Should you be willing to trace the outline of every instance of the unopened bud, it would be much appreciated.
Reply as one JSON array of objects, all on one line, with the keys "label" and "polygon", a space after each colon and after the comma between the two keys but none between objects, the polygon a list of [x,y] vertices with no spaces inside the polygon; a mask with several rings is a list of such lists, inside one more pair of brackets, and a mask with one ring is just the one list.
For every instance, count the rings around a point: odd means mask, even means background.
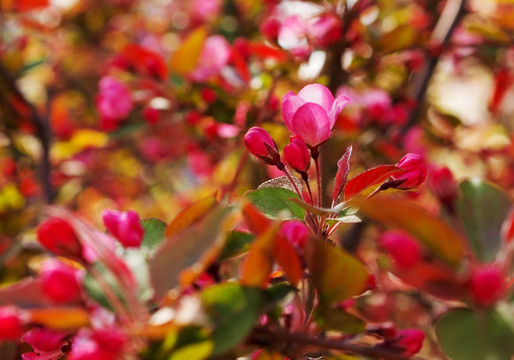
[{"label": "unopened bud", "polygon": [[267,164],[277,166],[280,162],[280,155],[277,146],[275,142],[267,132],[263,129],[259,127],[253,127],[249,129],[244,138],[245,144],[249,152],[253,155]]}]

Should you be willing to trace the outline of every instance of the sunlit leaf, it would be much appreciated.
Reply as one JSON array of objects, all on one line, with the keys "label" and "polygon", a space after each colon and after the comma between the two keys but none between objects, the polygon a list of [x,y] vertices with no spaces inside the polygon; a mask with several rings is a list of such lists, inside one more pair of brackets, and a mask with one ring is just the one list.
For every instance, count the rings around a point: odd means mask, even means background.
[{"label": "sunlit leaf", "polygon": [[360,211],[373,219],[383,223],[391,227],[403,229],[411,234],[420,241],[435,254],[450,265],[455,265],[459,262],[463,255],[463,251],[462,240],[456,232],[446,223],[441,219],[415,204],[405,200],[381,197],[377,197],[364,200],[356,200],[352,202]]},{"label": "sunlit leaf", "polygon": [[214,195],[210,195],[197,201],[191,205],[187,208],[181,211],[170,223],[167,227],[165,231],[165,236],[168,238],[176,234],[185,229],[200,219],[205,215],[214,207],[216,203],[216,199]]},{"label": "sunlit leaf", "polygon": [[75,329],[89,325],[89,315],[83,308],[55,308],[49,308],[31,309],[29,312],[30,322],[58,330]]},{"label": "sunlit leaf", "polygon": [[189,345],[183,346],[172,352],[168,358],[168,360],[200,360],[207,359],[212,352],[214,347],[213,341],[204,341],[202,342],[193,343]]},{"label": "sunlit leaf", "polygon": [[280,188],[262,188],[246,194],[249,200],[261,211],[269,217],[272,218],[279,218],[284,220],[289,219],[303,219],[305,216],[305,210],[291,200],[292,199],[299,198],[297,194],[289,190]]},{"label": "sunlit leaf", "polygon": [[253,234],[259,235],[263,234],[268,228],[271,225],[272,221],[266,217],[254,206],[251,203],[247,202],[243,204],[241,211],[243,216],[245,220],[246,225]]},{"label": "sunlit leaf", "polygon": [[460,188],[462,195],[457,202],[458,215],[461,220],[471,245],[479,259],[485,262],[494,260],[502,244],[500,233],[503,221],[507,216],[512,204],[506,193],[499,188],[489,183],[477,179],[475,180],[465,181],[460,184]]},{"label": "sunlit leaf", "polygon": [[445,314],[437,321],[436,328],[436,333],[440,343],[446,355],[453,360],[482,360],[486,359],[497,360],[510,360],[514,350],[514,323],[511,310],[493,309],[483,313],[475,313],[467,309],[452,310]]},{"label": "sunlit leaf", "polygon": [[199,27],[191,32],[185,39],[177,51],[173,55],[170,66],[172,71],[180,75],[185,75],[195,69],[205,41],[208,35],[207,27]]},{"label": "sunlit leaf", "polygon": [[362,262],[343,250],[320,240],[313,240],[307,243],[306,252],[306,257],[307,265],[311,273],[312,281],[318,292],[320,301],[327,304],[343,301],[361,293],[365,288],[368,278],[368,272]]},{"label": "sunlit leaf", "polygon": [[350,334],[359,334],[365,330],[365,321],[339,308],[333,308],[326,306],[320,306],[315,313],[316,322],[322,329],[327,330],[338,331]]},{"label": "sunlit leaf", "polygon": [[71,157],[86,149],[93,148],[99,148],[103,147],[108,143],[109,139],[108,135],[106,133],[90,129],[81,129],[76,131],[75,131],[71,139],[67,141],[62,141],[57,143],[52,147],[51,152],[52,158],[58,161],[70,158]]},{"label": "sunlit leaf", "polygon": [[259,288],[245,287],[235,283],[225,283],[208,288],[201,293],[201,297],[211,318],[214,328],[211,337],[214,342],[214,346],[213,355],[224,353],[242,342],[250,332],[257,320],[265,304],[263,292]]},{"label": "sunlit leaf", "polygon": [[[347,200],[363,192],[367,189],[380,184],[391,176],[397,173],[403,172],[403,170],[393,165],[381,165],[363,172],[353,178],[349,180],[344,190],[344,198]],[[368,195],[366,193],[362,195]]]},{"label": "sunlit leaf", "polygon": [[[265,188],[281,188],[289,190],[295,193],[295,189],[290,180],[285,176],[281,176],[281,177],[274,178],[266,181],[258,186],[258,189]],[[296,186],[300,191],[301,193],[302,189],[302,185],[301,180],[295,177],[291,177]]]},{"label": "sunlit leaf", "polygon": [[152,250],[156,248],[164,241],[165,237],[166,223],[158,219],[149,218],[147,219],[141,219],[141,224],[144,230],[144,235],[141,246],[147,249]]}]

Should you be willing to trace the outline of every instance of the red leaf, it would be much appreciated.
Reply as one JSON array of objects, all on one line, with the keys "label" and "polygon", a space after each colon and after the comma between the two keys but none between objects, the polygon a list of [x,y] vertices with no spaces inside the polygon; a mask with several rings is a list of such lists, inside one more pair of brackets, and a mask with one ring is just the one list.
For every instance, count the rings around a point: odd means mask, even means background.
[{"label": "red leaf", "polygon": [[490,100],[489,107],[492,112],[496,112],[500,106],[508,90],[514,83],[514,75],[510,73],[508,69],[503,68],[496,72],[494,76],[494,90],[492,96]]},{"label": "red leaf", "polygon": [[252,244],[248,254],[243,263],[242,268],[241,280],[242,284],[248,286],[263,287],[267,284],[269,276],[273,267],[273,249],[275,241],[278,235],[278,225],[276,222],[273,226],[269,226],[266,230],[262,232]]},{"label": "red leaf", "polygon": [[350,180],[347,184],[344,190],[345,201],[359,194],[368,188],[374,185],[378,185],[391,176],[399,172],[403,172],[403,170],[393,165],[381,165],[374,168],[365,171]]},{"label": "red leaf", "polygon": [[283,50],[269,46],[263,43],[255,42],[250,44],[250,52],[255,55],[262,58],[273,58],[278,61],[286,60],[288,56]]},{"label": "red leaf", "polygon": [[242,210],[242,214],[245,220],[246,225],[251,232],[259,236],[266,232],[269,227],[271,223],[271,220],[267,218],[260,212],[249,202],[243,206]]},{"label": "red leaf", "polygon": [[273,254],[278,263],[282,268],[289,278],[292,284],[296,286],[303,277],[303,270],[301,262],[299,257],[295,249],[291,243],[281,236],[278,236],[275,242],[273,249]]},{"label": "red leaf", "polygon": [[348,146],[345,152],[338,162],[337,161],[338,170],[336,174],[334,186],[333,196],[333,200],[334,204],[337,203],[338,199],[340,195],[344,189],[347,179],[350,168],[350,164],[349,162],[352,152],[352,146]]},{"label": "red leaf", "polygon": [[249,82],[251,78],[251,76],[247,65],[245,60],[241,54],[240,54],[236,48],[232,48],[232,63],[233,61],[235,67],[238,71],[240,75],[244,82]]}]

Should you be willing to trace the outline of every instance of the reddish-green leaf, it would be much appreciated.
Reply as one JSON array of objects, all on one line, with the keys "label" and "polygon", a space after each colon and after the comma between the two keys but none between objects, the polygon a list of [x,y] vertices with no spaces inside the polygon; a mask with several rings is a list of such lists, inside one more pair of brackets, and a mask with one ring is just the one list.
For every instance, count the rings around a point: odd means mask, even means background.
[{"label": "reddish-green leaf", "polygon": [[271,223],[271,220],[266,217],[254,206],[249,202],[248,202],[243,205],[242,210],[242,214],[245,220],[247,226],[251,232],[257,235],[261,235],[267,230]]},{"label": "reddish-green leaf", "polygon": [[[229,216],[232,209],[220,206],[207,213],[202,220],[195,223],[179,233],[168,239],[159,247],[150,260],[149,268],[151,281],[157,297],[160,298],[167,292],[182,282],[183,283],[191,280],[193,276],[207,267],[213,260],[223,245],[226,220]],[[190,267],[194,268],[195,273],[184,271]]]},{"label": "reddish-green leaf", "polygon": [[319,240],[312,240],[307,244],[306,251],[306,255],[307,265],[311,273],[312,282],[317,290],[321,302],[327,304],[343,301],[361,293],[365,288],[368,278],[368,272],[363,263],[353,256],[341,249]]},{"label": "reddish-green leaf", "polygon": [[348,181],[348,182],[344,190],[344,196],[346,200],[347,200],[359,194],[373,186],[378,185],[394,174],[402,172],[403,170],[393,165],[382,165],[365,171]]},{"label": "reddish-green leaf", "polygon": [[442,264],[429,263],[425,262],[420,262],[407,268],[403,268],[397,267],[391,271],[394,275],[401,279],[405,282],[412,286],[444,299],[451,299],[456,300],[461,299],[465,289],[462,283],[458,278],[456,273]]},{"label": "reddish-green leaf", "polygon": [[266,285],[268,281],[268,277],[272,270],[273,260],[273,249],[275,241],[278,235],[278,224],[274,224],[268,228],[265,232],[261,233],[253,243],[248,254],[243,263],[241,279],[243,285],[257,287],[262,287]]},{"label": "reddish-green leaf", "polygon": [[348,146],[345,152],[341,158],[337,163],[338,168],[335,179],[334,185],[333,196],[333,200],[336,204],[340,195],[344,189],[350,169],[350,163],[349,163],[352,152],[352,146]]},{"label": "reddish-green leaf", "polygon": [[454,266],[460,261],[463,255],[463,249],[462,240],[452,227],[442,220],[412,202],[405,200],[381,197],[376,197],[369,199],[363,199],[352,201],[352,204],[359,208],[359,210],[370,217],[391,227],[400,228],[410,233],[420,241],[437,256],[451,265]]}]

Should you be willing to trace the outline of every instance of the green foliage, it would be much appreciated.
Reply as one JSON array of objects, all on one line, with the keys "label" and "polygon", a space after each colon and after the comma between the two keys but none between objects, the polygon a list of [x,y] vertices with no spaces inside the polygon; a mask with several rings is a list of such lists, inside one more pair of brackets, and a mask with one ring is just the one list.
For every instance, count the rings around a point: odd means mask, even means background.
[{"label": "green foliage", "polygon": [[146,219],[141,219],[141,223],[143,227],[144,231],[144,235],[141,246],[151,251],[155,250],[164,240],[165,238],[166,223],[161,220],[153,218]]},{"label": "green foliage", "polygon": [[506,193],[496,186],[484,181],[477,179],[461,182],[460,189],[462,194],[457,203],[458,216],[461,220],[471,245],[477,256],[480,260],[486,262],[493,261],[496,257],[501,247],[502,241],[500,234],[501,227],[512,205],[512,203]]},{"label": "green foliage", "polygon": [[255,206],[270,218],[291,219],[303,219],[305,216],[305,210],[293,201],[291,199],[299,199],[298,195],[289,190],[281,188],[261,188],[247,194],[247,196]]},{"label": "green foliage", "polygon": [[495,360],[510,360],[514,350],[514,319],[508,308],[503,309],[492,309],[485,312],[473,312],[467,309],[460,309],[452,310],[442,316],[437,323],[436,330],[437,336],[445,353],[453,360],[482,360],[486,359]]}]

